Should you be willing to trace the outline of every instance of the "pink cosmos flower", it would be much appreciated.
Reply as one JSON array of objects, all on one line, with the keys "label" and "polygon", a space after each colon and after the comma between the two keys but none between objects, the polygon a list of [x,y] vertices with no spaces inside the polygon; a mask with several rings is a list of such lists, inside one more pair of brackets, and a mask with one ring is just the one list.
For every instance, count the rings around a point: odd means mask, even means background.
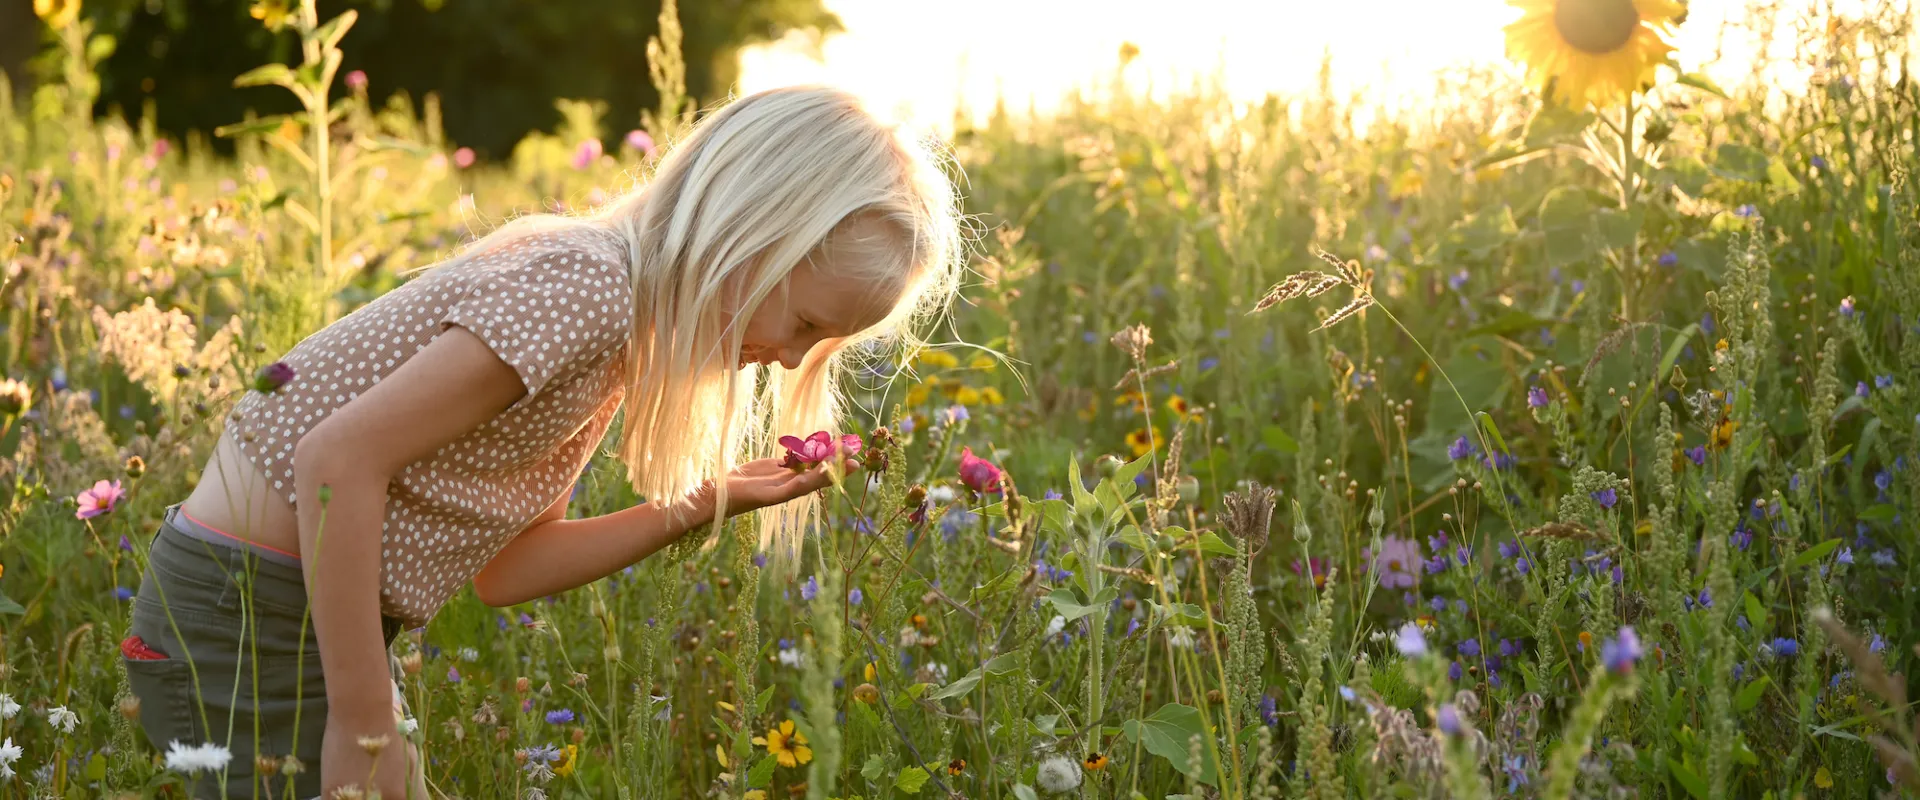
[{"label": "pink cosmos flower", "polygon": [[578,170],[586,170],[599,160],[604,153],[601,141],[596,138],[589,138],[580,143],[573,157],[572,166]]},{"label": "pink cosmos flower", "polygon": [[1376,560],[1378,580],[1384,588],[1410,589],[1418,584],[1420,566],[1424,560],[1419,541],[1397,537],[1385,537],[1381,543],[1381,549]]},{"label": "pink cosmos flower", "polygon": [[1328,569],[1325,559],[1318,557],[1311,557],[1304,566],[1298,558],[1292,562],[1291,567],[1296,574],[1305,575],[1310,574],[1316,589],[1324,587],[1328,576]]},{"label": "pink cosmos flower", "polygon": [[959,470],[961,481],[973,491],[986,494],[996,494],[1002,491],[1000,485],[1004,478],[1004,472],[999,466],[973,455],[969,446],[963,449]]},{"label": "pink cosmos flower", "polygon": [[76,519],[90,519],[112,512],[126,496],[120,480],[100,480],[92,487],[79,493],[76,498],[77,506]]},{"label": "pink cosmos flower", "polygon": [[778,442],[789,451],[780,466],[796,470],[810,469],[812,465],[824,462],[833,457],[837,451],[846,456],[856,455],[864,448],[864,441],[856,434],[844,434],[836,441],[833,435],[826,431],[818,431],[804,440],[790,435],[781,437]]}]

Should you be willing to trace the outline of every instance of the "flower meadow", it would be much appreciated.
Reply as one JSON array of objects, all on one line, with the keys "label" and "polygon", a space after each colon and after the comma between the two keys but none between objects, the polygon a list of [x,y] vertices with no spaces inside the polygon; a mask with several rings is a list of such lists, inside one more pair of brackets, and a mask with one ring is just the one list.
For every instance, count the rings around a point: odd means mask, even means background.
[{"label": "flower meadow", "polygon": [[[395,646],[412,715],[400,731],[422,747],[434,790],[467,798],[956,798],[1881,797],[1920,793],[1920,729],[1909,710],[1909,669],[1919,655],[1915,505],[1920,489],[1920,121],[1908,8],[1881,2],[1849,14],[1756,11],[1729,30],[1790,44],[1771,58],[1810,73],[1807,84],[1721,86],[1659,60],[1698,66],[1713,55],[1668,52],[1685,7],[1649,0],[1526,0],[1510,37],[1518,63],[1437,78],[1432,108],[1394,113],[1326,90],[1239,107],[1204,85],[1152,101],[1129,85],[1124,50],[1112,84],[1045,117],[959,127],[951,146],[984,230],[948,345],[876,356],[844,387],[856,410],[838,431],[781,431],[790,468],[840,472],[800,552],[764,552],[749,519],[701,533],[588,588],[511,608],[488,608],[467,591]],[[638,121],[603,120],[592,102],[561,101],[565,124],[491,160],[441,136],[435,98],[371,100],[379,75],[333,73],[354,21],[282,2],[255,15],[301,39],[301,64],[249,71],[235,92],[293,92],[303,110],[222,128],[226,156],[207,137],[166,138],[143,115],[93,117],[94,67],[115,45],[70,16],[46,16],[45,81],[29,96],[0,99],[0,797],[183,797],[186,778],[229,766],[223,742],[145,743],[121,664],[152,655],[124,642],[131,595],[162,511],[188,494],[235,398],[297,380],[275,356],[513,212],[595,205],[688,124],[671,23],[656,42],[663,107]],[[589,516],[639,503],[612,457],[600,455],[584,474],[568,512]],[[1556,42],[1553,12],[1633,28]],[[268,776],[318,769],[283,754],[261,756]]]}]

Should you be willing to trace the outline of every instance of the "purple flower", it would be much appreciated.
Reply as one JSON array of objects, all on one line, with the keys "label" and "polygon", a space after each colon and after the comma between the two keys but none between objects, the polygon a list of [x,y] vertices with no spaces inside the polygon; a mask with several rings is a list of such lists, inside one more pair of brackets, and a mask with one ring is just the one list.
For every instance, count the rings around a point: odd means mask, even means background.
[{"label": "purple flower", "polygon": [[1892,375],[1879,375],[1874,378],[1874,384],[1876,389],[1891,389],[1894,384]]},{"label": "purple flower", "polygon": [[276,361],[261,368],[256,375],[252,387],[256,391],[264,393],[270,393],[274,392],[295,378],[297,373],[294,368],[282,361]]},{"label": "purple flower", "polygon": [[1460,655],[1471,658],[1481,655],[1481,648],[1480,644],[1476,638],[1470,638],[1460,642],[1457,646],[1457,651]]},{"label": "purple flower", "polygon": [[365,72],[361,70],[354,70],[345,75],[345,83],[351,90],[360,91],[366,89],[369,81]]},{"label": "purple flower", "polygon": [[1437,574],[1446,571],[1449,566],[1449,560],[1442,554],[1437,554],[1424,562],[1425,571],[1429,574]]},{"label": "purple flower", "polygon": [[1771,643],[1771,649],[1776,658],[1785,659],[1798,655],[1798,645],[1797,640],[1790,638],[1776,638]]},{"label": "purple flower", "polygon": [[80,492],[75,499],[77,505],[76,518],[86,520],[110,513],[116,509],[125,498],[126,493],[120,480],[107,481],[103,479],[90,488]]},{"label": "purple flower", "polygon": [[655,142],[649,133],[643,130],[636,129],[630,131],[624,138],[625,145],[645,155],[651,153],[655,147]]},{"label": "purple flower", "polygon": [[1715,326],[1713,318],[1710,311],[1702,314],[1700,325],[1703,335],[1711,336],[1714,332]]},{"label": "purple flower", "polygon": [[1498,555],[1505,559],[1511,559],[1520,555],[1521,549],[1516,542],[1508,541],[1502,541],[1497,544]]},{"label": "purple flower", "polygon": [[1878,653],[1882,651],[1886,648],[1886,642],[1880,633],[1875,633],[1872,638],[1869,644],[1869,651],[1872,653]]},{"label": "purple flower", "polygon": [[1043,499],[1046,500],[1058,500],[1063,499],[1063,495],[1055,489],[1049,489],[1044,492]]},{"label": "purple flower", "polygon": [[1457,292],[1461,290],[1468,281],[1470,276],[1467,270],[1463,269],[1448,277],[1448,282],[1449,288]]},{"label": "purple flower", "polygon": [[1614,586],[1621,586],[1624,580],[1624,573],[1622,564],[1615,564],[1611,571],[1611,581]]},{"label": "purple flower", "polygon": [[1539,386],[1535,386],[1528,389],[1527,400],[1529,407],[1534,408],[1542,408],[1547,406],[1550,402],[1548,394],[1544,387]]},{"label": "purple flower", "polygon": [[1448,455],[1451,460],[1458,461],[1469,457],[1477,451],[1477,447],[1464,435],[1456,440],[1448,449]]},{"label": "purple flower", "polygon": [[1379,582],[1385,588],[1410,589],[1419,583],[1419,574],[1414,566],[1424,561],[1417,541],[1398,537],[1388,537],[1382,540],[1380,551],[1375,560],[1375,568]]},{"label": "purple flower", "polygon": [[1457,660],[1450,663],[1447,674],[1450,682],[1458,682],[1464,677],[1464,671],[1462,666]]},{"label": "purple flower", "polygon": [[812,575],[807,580],[801,587],[801,596],[804,601],[812,601],[817,595],[819,588],[816,578]]},{"label": "purple flower", "polygon": [[1632,626],[1623,626],[1619,629],[1618,636],[1603,643],[1601,650],[1601,659],[1607,670],[1620,675],[1629,674],[1643,655],[1642,646]]},{"label": "purple flower", "polygon": [[1893,552],[1888,549],[1881,549],[1875,551],[1872,555],[1873,565],[1880,566],[1890,567],[1895,565],[1895,558]]},{"label": "purple flower", "polygon": [[1845,564],[1854,564],[1854,557],[1853,548],[1849,547],[1843,547],[1838,552],[1836,559],[1838,563]]},{"label": "purple flower", "polygon": [[1812,168],[1819,170],[1826,170],[1828,166],[1828,162],[1821,156],[1815,155],[1810,158],[1809,163]]},{"label": "purple flower", "polygon": [[1498,650],[1501,657],[1510,659],[1520,654],[1522,650],[1521,646],[1517,641],[1502,638],[1499,643]]},{"label": "purple flower", "polygon": [[1842,317],[1850,319],[1854,317],[1856,313],[1856,307],[1853,297],[1849,296],[1840,301],[1838,310]]},{"label": "purple flower", "polygon": [[1429,604],[1430,609],[1435,613],[1441,613],[1446,609],[1447,605],[1445,598],[1436,595],[1430,599]]},{"label": "purple flower", "polygon": [[1757,208],[1752,204],[1742,204],[1735,209],[1735,215],[1742,218],[1752,218],[1758,214]]},{"label": "purple flower", "polygon": [[1749,549],[1753,539],[1753,534],[1742,526],[1735,529],[1730,535],[1729,540],[1731,545],[1743,552]]},{"label": "purple flower", "polygon": [[848,599],[850,604],[856,606],[861,604],[863,600],[863,593],[857,586],[849,590]]},{"label": "purple flower", "polygon": [[545,718],[548,723],[557,725],[571,723],[576,719],[574,713],[568,707],[546,712]]},{"label": "purple flower", "polygon": [[1219,362],[1219,358],[1209,356],[1201,359],[1198,363],[1199,369],[1204,372],[1209,371],[1218,366]]},{"label": "purple flower", "polygon": [[462,677],[455,666],[450,666],[447,675],[447,681],[451,683],[457,683],[461,681]]},{"label": "purple flower", "polygon": [[1446,532],[1442,530],[1429,537],[1428,542],[1429,548],[1437,553],[1445,551],[1449,544],[1450,540]]},{"label": "purple flower", "polygon": [[1397,631],[1394,642],[1397,651],[1403,656],[1411,658],[1425,655],[1428,651],[1426,639],[1417,625],[1410,623],[1406,623]]},{"label": "purple flower", "polygon": [[1679,260],[1677,254],[1670,250],[1666,250],[1658,257],[1657,262],[1659,266],[1670,268],[1677,265]]},{"label": "purple flower", "polygon": [[1713,598],[1709,587],[1703,587],[1698,594],[1697,602],[1700,607],[1710,609],[1713,607]]},{"label": "purple flower", "polygon": [[1703,466],[1705,462],[1707,454],[1704,445],[1689,448],[1685,451],[1686,457],[1696,466]]},{"label": "purple flower", "polygon": [[1444,733],[1451,736],[1456,736],[1462,734],[1463,724],[1457,707],[1451,703],[1441,705],[1436,715],[1436,725]]},{"label": "purple flower", "polygon": [[1865,398],[1869,396],[1870,392],[1868,385],[1865,381],[1859,381],[1856,386],[1855,393],[1857,397]]},{"label": "purple flower", "polygon": [[127,601],[132,599],[134,595],[132,590],[123,586],[116,586],[114,590],[114,595],[117,600],[122,601]]},{"label": "purple flower", "polygon": [[1608,510],[1612,510],[1618,501],[1616,490],[1611,487],[1590,493],[1590,497],[1603,509]]},{"label": "purple flower", "polygon": [[1263,722],[1270,727],[1277,727],[1280,720],[1277,711],[1277,702],[1271,695],[1263,695],[1259,704],[1260,711]]}]

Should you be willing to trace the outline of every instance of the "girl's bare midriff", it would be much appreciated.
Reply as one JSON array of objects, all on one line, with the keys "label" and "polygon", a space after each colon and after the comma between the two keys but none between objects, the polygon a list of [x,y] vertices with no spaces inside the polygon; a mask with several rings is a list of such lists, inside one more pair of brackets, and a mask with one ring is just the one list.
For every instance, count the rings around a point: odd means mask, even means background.
[{"label": "girl's bare midriff", "polygon": [[298,522],[294,509],[281,493],[273,490],[267,478],[245,455],[229,432],[221,437],[204,469],[199,482],[183,505],[183,510],[200,523],[235,537],[288,553],[299,554]]}]

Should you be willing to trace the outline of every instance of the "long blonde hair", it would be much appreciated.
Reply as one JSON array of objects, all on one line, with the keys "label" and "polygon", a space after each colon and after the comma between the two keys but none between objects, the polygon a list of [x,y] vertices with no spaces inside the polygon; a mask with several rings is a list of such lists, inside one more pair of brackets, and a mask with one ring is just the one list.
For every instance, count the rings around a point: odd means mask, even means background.
[{"label": "long blonde hair", "polygon": [[[958,285],[968,246],[956,191],[945,170],[951,159],[935,141],[878,119],[850,94],[828,86],[769,89],[734,100],[700,120],[655,163],[651,176],[597,209],[578,215],[534,214],[514,219],[468,246],[462,256],[532,234],[581,227],[601,228],[625,240],[636,301],[626,374],[624,425],[616,445],[635,491],[653,502],[682,497],[748,459],[774,456],[777,436],[835,429],[842,405],[838,380],[856,361],[879,357],[890,346],[912,352],[926,344],[916,328],[943,315]],[[898,298],[879,325],[814,347],[795,371],[776,366],[738,369],[746,319],[798,265],[832,247],[837,267],[859,271],[848,276],[880,296]],[[811,497],[761,515],[760,543],[795,553],[815,502]],[[729,278],[746,290],[731,327],[723,325],[721,309]],[[849,229],[877,222],[887,236],[858,238]],[[725,481],[718,481],[721,508],[725,503]]]}]

